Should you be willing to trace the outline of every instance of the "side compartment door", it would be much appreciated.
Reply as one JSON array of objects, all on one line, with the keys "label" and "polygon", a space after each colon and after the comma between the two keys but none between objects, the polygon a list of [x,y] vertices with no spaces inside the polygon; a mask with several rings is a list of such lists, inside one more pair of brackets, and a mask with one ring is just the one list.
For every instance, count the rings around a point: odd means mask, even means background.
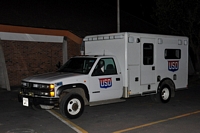
[{"label": "side compartment door", "polygon": [[155,69],[155,48],[154,43],[155,45],[155,39],[149,38],[141,38],[141,85],[150,84],[154,84],[156,82],[155,71],[156,67]]},{"label": "side compartment door", "polygon": [[121,74],[118,74],[115,63],[113,58],[104,58],[100,59],[96,66],[90,78],[90,87],[91,91],[90,92],[90,102],[106,100],[111,99],[120,98],[122,97],[123,89],[123,83]]},{"label": "side compartment door", "polygon": [[140,85],[140,56],[141,52],[140,51],[141,48],[140,43],[133,43],[129,42],[127,46],[127,51],[128,57],[127,55],[128,69],[128,80],[129,78],[128,83],[129,87],[128,87],[130,95],[140,94],[141,90]]}]

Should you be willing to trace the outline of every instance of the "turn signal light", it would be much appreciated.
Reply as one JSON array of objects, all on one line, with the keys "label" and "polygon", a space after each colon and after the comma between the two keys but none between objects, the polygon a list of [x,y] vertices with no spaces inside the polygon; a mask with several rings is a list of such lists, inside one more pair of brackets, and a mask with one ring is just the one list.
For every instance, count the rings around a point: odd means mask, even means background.
[{"label": "turn signal light", "polygon": [[55,93],[54,92],[50,92],[50,96],[53,97],[55,96]]},{"label": "turn signal light", "polygon": [[50,89],[54,89],[55,88],[54,84],[50,84]]}]

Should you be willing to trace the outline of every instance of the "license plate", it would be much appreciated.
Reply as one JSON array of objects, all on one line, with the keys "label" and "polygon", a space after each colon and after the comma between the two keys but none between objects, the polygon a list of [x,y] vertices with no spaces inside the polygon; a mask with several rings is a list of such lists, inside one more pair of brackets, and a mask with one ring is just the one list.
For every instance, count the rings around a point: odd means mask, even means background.
[{"label": "license plate", "polygon": [[23,98],[23,106],[29,106],[29,99],[24,97]]}]

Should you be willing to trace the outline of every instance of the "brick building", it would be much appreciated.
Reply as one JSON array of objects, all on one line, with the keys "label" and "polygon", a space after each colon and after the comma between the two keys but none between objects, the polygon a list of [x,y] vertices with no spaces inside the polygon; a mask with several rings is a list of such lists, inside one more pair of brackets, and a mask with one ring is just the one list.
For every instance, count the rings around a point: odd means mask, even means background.
[{"label": "brick building", "polygon": [[59,62],[62,64],[69,58],[76,55],[80,55],[80,48],[82,41],[82,39],[71,33],[67,31],[55,30],[42,29],[14,26],[0,25],[0,37],[1,41],[0,44],[3,50],[6,67],[10,86],[19,86],[22,79],[31,75],[33,75],[50,72],[56,71],[58,69],[56,66]]}]

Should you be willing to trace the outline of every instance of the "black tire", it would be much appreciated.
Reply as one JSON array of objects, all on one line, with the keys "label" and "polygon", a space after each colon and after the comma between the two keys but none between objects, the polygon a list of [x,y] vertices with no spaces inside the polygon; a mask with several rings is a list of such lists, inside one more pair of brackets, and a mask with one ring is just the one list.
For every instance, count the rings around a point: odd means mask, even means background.
[{"label": "black tire", "polygon": [[40,105],[36,105],[32,104],[31,106],[33,110],[37,110],[35,111],[41,110],[41,109]]},{"label": "black tire", "polygon": [[162,86],[161,87],[159,93],[160,101],[163,103],[168,103],[170,101],[171,97],[171,90],[169,86],[170,85],[166,85],[166,84]]},{"label": "black tire", "polygon": [[73,93],[71,94],[69,93],[64,96],[62,98],[60,102],[60,111],[62,115],[70,119],[74,119],[80,117],[82,114],[84,110],[84,101],[82,97],[80,95]]},{"label": "black tire", "polygon": [[170,101],[171,97],[171,92],[173,85],[172,87],[172,82],[168,80],[167,80],[162,83],[161,84],[159,89],[157,93],[158,94],[152,95],[151,94],[151,99],[156,102],[168,103]]}]

